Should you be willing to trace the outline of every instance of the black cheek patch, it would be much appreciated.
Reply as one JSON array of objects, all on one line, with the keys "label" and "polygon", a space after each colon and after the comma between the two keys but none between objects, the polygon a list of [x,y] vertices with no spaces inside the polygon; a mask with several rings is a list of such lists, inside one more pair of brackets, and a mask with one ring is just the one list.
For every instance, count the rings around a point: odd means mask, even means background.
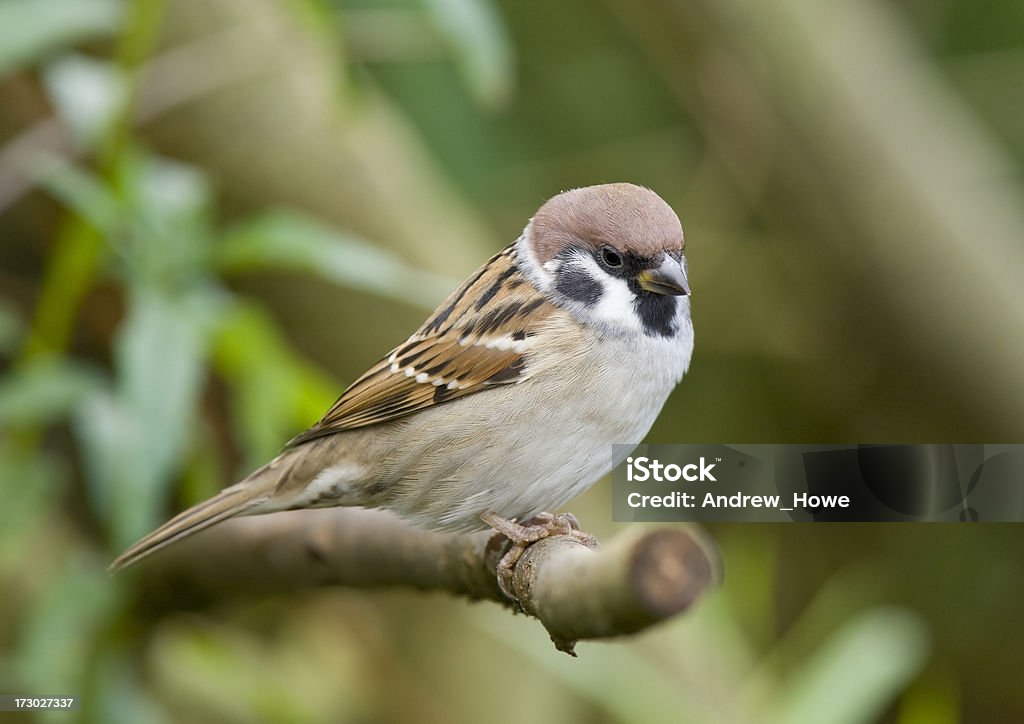
[{"label": "black cheek patch", "polygon": [[676,316],[678,300],[675,296],[655,294],[643,291],[635,280],[631,280],[629,285],[635,296],[634,307],[647,334],[653,336],[673,337],[678,330]]},{"label": "black cheek patch", "polygon": [[563,266],[556,276],[555,291],[567,298],[580,302],[589,308],[597,304],[601,297],[603,292],[601,284],[592,278],[587,271],[566,266]]}]

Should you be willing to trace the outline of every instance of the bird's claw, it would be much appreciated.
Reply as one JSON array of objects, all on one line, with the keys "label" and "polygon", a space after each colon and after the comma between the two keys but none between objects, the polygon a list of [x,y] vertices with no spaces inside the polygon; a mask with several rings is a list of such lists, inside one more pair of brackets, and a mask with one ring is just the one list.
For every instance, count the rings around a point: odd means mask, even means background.
[{"label": "bird's claw", "polygon": [[513,574],[517,563],[530,545],[542,539],[555,535],[567,536],[591,548],[596,546],[597,542],[595,537],[581,530],[577,518],[571,513],[554,514],[542,512],[520,523],[514,520],[504,518],[492,512],[481,514],[480,518],[512,544],[497,563],[496,570],[499,587],[507,598],[518,603],[518,599],[513,587]]}]

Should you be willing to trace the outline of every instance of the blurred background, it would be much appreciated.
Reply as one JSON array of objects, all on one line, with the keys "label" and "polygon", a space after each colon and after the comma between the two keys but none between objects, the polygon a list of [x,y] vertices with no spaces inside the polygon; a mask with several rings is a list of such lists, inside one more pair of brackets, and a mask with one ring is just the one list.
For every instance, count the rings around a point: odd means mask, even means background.
[{"label": "blurred background", "polygon": [[[518,234],[540,202],[566,188],[620,180],[650,186],[680,212],[688,240],[697,345],[692,368],[648,438],[660,443],[1024,443],[1024,5],[1014,0],[781,0],[763,4],[736,0],[519,0],[0,0],[0,693],[81,696],[80,711],[37,716],[40,721],[151,722],[491,721],[632,722],[983,722],[1024,720],[1021,664],[1024,537],[1016,526],[718,525],[710,531],[722,548],[726,581],[690,614],[624,642],[580,644],[577,661],[555,651],[537,622],[484,605],[417,593],[325,590],[156,616],[139,609],[138,579],[105,574],[112,555],[165,517],[239,478],[318,418],[344,386],[410,332],[458,281]],[[591,533],[612,536],[607,480],[572,505]]]}]

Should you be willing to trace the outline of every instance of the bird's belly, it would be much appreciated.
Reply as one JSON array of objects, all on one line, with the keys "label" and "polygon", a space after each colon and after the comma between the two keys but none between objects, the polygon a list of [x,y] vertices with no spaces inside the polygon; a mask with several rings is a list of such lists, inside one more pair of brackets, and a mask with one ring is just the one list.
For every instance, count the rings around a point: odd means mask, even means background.
[{"label": "bird's belly", "polygon": [[636,446],[645,436],[683,370],[646,369],[631,355],[623,354],[620,364],[583,365],[572,385],[556,387],[541,380],[491,390],[433,409],[430,415],[413,416],[400,430],[401,440],[388,466],[395,471],[383,505],[427,527],[454,530],[471,530],[484,527],[477,516],[488,510],[509,518],[521,518],[558,507],[585,490],[613,467],[613,444]]},{"label": "bird's belly", "polygon": [[396,486],[389,507],[423,525],[442,529],[467,530],[483,527],[478,518],[481,512],[493,511],[505,517],[520,518],[545,510],[556,508],[585,490],[612,467],[612,442],[637,443],[647,429],[622,430],[623,435],[612,436],[594,420],[581,419],[565,414],[564,409],[544,414],[516,415],[501,426],[500,432],[483,427],[420,446],[419,455]]}]

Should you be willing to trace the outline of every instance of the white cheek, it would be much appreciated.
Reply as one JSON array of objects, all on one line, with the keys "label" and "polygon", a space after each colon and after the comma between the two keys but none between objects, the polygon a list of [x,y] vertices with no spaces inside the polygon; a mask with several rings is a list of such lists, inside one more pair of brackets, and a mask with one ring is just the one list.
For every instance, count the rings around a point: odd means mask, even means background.
[{"label": "white cheek", "polygon": [[590,312],[593,319],[620,330],[643,331],[642,323],[635,310],[634,304],[636,297],[630,289],[626,280],[610,276],[602,270],[590,256],[581,256],[578,263],[587,268],[590,276],[602,285],[602,294],[598,303]]},{"label": "white cheek", "polygon": [[642,331],[642,324],[635,310],[634,303],[636,298],[625,280],[606,276],[600,279],[603,289],[603,293],[599,302],[593,310],[594,317],[604,322],[620,328]]}]

